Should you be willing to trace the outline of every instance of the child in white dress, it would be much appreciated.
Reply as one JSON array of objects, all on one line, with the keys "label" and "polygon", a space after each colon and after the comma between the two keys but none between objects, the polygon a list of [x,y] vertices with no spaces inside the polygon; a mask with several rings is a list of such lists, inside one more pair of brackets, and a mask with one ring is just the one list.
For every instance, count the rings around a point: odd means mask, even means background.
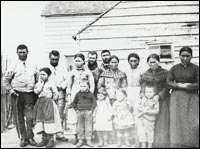
[{"label": "child in white dress", "polygon": [[107,140],[108,142],[108,132],[111,132],[113,130],[112,127],[112,118],[111,120],[112,114],[112,110],[111,105],[109,99],[107,95],[107,93],[104,88],[100,88],[98,91],[97,96],[98,100],[97,101],[97,106],[94,112],[94,122],[95,120],[94,126],[94,130],[98,131],[97,132],[98,138],[98,145],[99,147],[106,146],[108,145]]},{"label": "child in white dress", "polygon": [[154,99],[153,97],[155,96],[155,89],[153,86],[149,85],[148,84],[145,88],[145,97],[142,98],[137,109],[138,115],[137,113],[138,119],[138,130],[139,142],[140,142],[142,146],[140,147],[145,148],[146,148],[146,141],[148,144],[148,148],[152,148],[152,144],[154,140],[154,131],[156,116],[158,114],[159,110],[159,101]]},{"label": "child in white dress", "polygon": [[134,118],[131,112],[131,107],[129,102],[128,104],[127,98],[127,94],[125,90],[117,90],[116,93],[116,100],[113,105],[113,114],[114,118],[113,120],[114,126],[116,130],[117,134],[117,145],[119,148],[122,144],[122,138],[124,134],[125,140],[125,144],[129,147],[132,145],[129,142],[130,131],[134,126]]}]

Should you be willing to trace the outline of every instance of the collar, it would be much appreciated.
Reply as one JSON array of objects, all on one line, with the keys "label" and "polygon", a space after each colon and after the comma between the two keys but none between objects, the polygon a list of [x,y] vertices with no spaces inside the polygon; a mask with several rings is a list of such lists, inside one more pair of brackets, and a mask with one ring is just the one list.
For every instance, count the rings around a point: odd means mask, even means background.
[{"label": "collar", "polygon": [[85,70],[84,67],[78,68],[76,66],[76,70],[80,71],[81,70]]},{"label": "collar", "polygon": [[186,65],[185,65],[182,63],[179,64],[185,68],[189,66],[190,66],[191,63],[190,63]]}]

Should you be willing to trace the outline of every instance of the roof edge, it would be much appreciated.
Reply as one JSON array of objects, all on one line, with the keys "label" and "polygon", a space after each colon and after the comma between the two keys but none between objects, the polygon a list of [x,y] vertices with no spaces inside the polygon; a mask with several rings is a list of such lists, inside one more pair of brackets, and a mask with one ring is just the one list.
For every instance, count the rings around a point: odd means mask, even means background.
[{"label": "roof edge", "polygon": [[98,17],[93,21],[92,22],[88,24],[74,35],[71,37],[75,40],[76,40],[78,35],[84,31],[90,26],[96,22],[101,18],[107,13],[110,11],[120,3],[122,2],[120,1],[113,6],[107,10]]},{"label": "roof edge", "polygon": [[79,14],[57,14],[45,15],[41,15],[41,17],[57,17],[70,16],[79,16],[92,15],[99,15],[102,13],[81,13]]}]

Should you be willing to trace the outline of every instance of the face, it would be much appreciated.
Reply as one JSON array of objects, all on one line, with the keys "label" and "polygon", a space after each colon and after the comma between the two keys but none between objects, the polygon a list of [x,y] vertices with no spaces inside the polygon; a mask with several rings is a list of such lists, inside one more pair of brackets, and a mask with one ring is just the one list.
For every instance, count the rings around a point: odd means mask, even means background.
[{"label": "face", "polygon": [[106,64],[108,64],[109,58],[110,58],[110,54],[108,52],[102,53],[102,56],[101,54],[103,62]]},{"label": "face", "polygon": [[20,60],[25,61],[27,58],[28,53],[27,49],[18,49],[17,53]]},{"label": "face", "polygon": [[159,61],[155,60],[157,59],[151,58],[150,58],[148,62],[148,64],[150,68],[150,69],[155,70],[157,69],[159,65]]},{"label": "face", "polygon": [[81,83],[80,86],[80,90],[83,92],[88,90],[88,86],[87,83]]},{"label": "face", "polygon": [[50,64],[54,67],[56,67],[58,65],[59,61],[59,56],[57,56],[51,55],[49,59],[50,59]]},{"label": "face", "polygon": [[181,53],[179,57],[180,57],[181,61],[182,64],[186,65],[190,63],[192,57],[190,53],[186,51],[185,51]]},{"label": "face", "polygon": [[95,55],[89,54],[88,57],[88,63],[93,64],[97,61],[96,55],[94,54]]},{"label": "face", "polygon": [[132,69],[138,68],[137,67],[139,63],[138,59],[134,57],[132,57],[129,59],[129,63]]},{"label": "face", "polygon": [[40,77],[44,82],[48,80],[49,77],[47,73],[43,71],[40,72]]},{"label": "face", "polygon": [[105,99],[105,96],[102,94],[97,94],[98,101],[99,100],[101,101]]},{"label": "face", "polygon": [[115,70],[119,69],[118,68],[118,65],[119,63],[117,59],[113,58],[110,62],[109,65],[110,63],[110,69]]},{"label": "face", "polygon": [[75,65],[77,68],[81,68],[84,64],[84,62],[80,57],[76,57],[75,60]]},{"label": "face", "polygon": [[117,91],[119,92],[116,92],[116,100],[119,101],[123,101],[124,99],[124,95],[121,91]]},{"label": "face", "polygon": [[146,87],[145,92],[145,96],[149,99],[153,98],[153,97],[155,94],[155,92],[153,87]]}]

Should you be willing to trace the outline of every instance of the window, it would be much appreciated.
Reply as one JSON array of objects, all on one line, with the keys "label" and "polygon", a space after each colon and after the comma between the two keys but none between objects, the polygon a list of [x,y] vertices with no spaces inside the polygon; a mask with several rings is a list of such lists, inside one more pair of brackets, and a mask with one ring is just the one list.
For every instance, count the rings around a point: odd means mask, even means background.
[{"label": "window", "polygon": [[174,57],[173,56],[173,52],[172,52],[173,50],[172,43],[147,43],[147,47],[149,51],[151,54],[154,53],[158,54],[160,57],[160,61],[163,62],[168,62],[173,61]]}]

